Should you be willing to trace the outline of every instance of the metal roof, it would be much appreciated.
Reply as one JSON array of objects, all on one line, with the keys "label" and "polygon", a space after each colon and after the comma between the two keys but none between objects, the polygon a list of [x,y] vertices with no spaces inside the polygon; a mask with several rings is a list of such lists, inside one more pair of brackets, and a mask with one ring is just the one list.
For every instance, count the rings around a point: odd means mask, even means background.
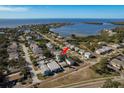
[{"label": "metal roof", "polygon": [[47,62],[47,66],[51,69],[49,70],[54,71],[61,68],[54,60],[50,60],[48,64]]}]

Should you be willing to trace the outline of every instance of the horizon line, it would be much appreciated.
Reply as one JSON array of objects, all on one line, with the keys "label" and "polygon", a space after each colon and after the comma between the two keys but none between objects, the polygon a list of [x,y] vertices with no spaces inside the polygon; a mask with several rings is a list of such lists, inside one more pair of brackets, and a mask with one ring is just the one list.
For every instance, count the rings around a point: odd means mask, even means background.
[{"label": "horizon line", "polygon": [[124,18],[0,18],[0,20],[3,19],[124,19]]}]

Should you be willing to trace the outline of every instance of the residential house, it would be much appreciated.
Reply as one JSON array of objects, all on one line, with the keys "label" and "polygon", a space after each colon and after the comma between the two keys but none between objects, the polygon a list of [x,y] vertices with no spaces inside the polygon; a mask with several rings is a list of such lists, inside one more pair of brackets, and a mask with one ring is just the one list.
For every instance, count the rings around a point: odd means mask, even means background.
[{"label": "residential house", "polygon": [[47,44],[46,42],[46,46],[50,49],[54,48],[53,47],[53,46],[49,41]]},{"label": "residential house", "polygon": [[53,59],[49,60],[49,64],[48,62],[47,65],[51,71],[56,73],[62,71],[62,68],[54,61],[56,60],[51,60]]},{"label": "residential house", "polygon": [[106,46],[108,44],[105,42],[98,42],[99,45]]},{"label": "residential house", "polygon": [[42,62],[39,63],[39,66],[41,70],[42,75],[44,76],[48,76],[52,74],[51,70],[50,70],[46,64],[45,65],[43,60]]},{"label": "residential house", "polygon": [[75,64],[75,62],[69,58],[66,58],[65,60],[68,65],[70,65],[70,66]]},{"label": "residential house", "polygon": [[85,51],[86,50],[80,49],[79,52],[80,55],[83,55]]},{"label": "residential house", "polygon": [[70,49],[74,49],[75,47],[76,46],[72,45],[71,44]]},{"label": "residential house", "polygon": [[58,63],[62,66],[60,67],[66,68],[64,67],[68,67],[68,64],[65,62],[63,61]]},{"label": "residential house", "polygon": [[30,36],[26,36],[26,40],[31,40],[33,38]]},{"label": "residential house", "polygon": [[41,56],[42,52],[42,50],[36,43],[32,43],[31,42],[30,47],[35,55],[37,56]]},{"label": "residential house", "polygon": [[111,47],[117,49],[122,48],[122,46],[118,44],[114,44],[112,45],[111,46]]},{"label": "residential house", "polygon": [[97,54],[104,54],[109,52],[112,51],[112,48],[107,46],[101,46],[103,47],[98,49],[94,52]]},{"label": "residential house", "polygon": [[80,50],[78,49],[80,48],[76,47],[74,49],[76,52]]},{"label": "residential house", "polygon": [[93,54],[89,52],[85,52],[84,55],[84,57],[88,59],[93,57]]},{"label": "residential house", "polygon": [[110,29],[105,29],[104,31],[108,33],[109,36],[112,36],[116,34],[118,32],[115,32]]},{"label": "residential house", "polygon": [[113,59],[109,62],[110,65],[119,70],[122,68],[124,69],[124,61],[122,61],[118,59],[115,58]]},{"label": "residential house", "polygon": [[9,60],[15,59],[19,59],[18,50],[17,52],[17,47],[18,47],[16,42],[11,42],[11,44],[7,49],[7,51],[9,55]]}]

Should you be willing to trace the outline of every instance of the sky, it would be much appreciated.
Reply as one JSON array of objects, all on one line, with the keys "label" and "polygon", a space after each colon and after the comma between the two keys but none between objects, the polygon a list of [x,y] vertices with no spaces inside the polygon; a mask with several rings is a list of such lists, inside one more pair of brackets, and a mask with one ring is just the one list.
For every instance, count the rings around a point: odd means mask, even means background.
[{"label": "sky", "polygon": [[41,6],[37,5],[21,5],[17,6],[13,5],[9,6],[5,5],[7,6],[0,6],[0,19],[22,19],[27,18],[25,19],[36,18],[124,18],[124,5],[94,5],[39,5]]}]

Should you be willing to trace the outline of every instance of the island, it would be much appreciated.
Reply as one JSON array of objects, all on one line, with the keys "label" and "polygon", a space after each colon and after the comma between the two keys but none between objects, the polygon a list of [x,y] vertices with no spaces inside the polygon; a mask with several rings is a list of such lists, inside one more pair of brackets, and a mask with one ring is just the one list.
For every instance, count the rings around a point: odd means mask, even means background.
[{"label": "island", "polygon": [[110,22],[111,24],[118,25],[124,25],[124,22]]},{"label": "island", "polygon": [[103,23],[101,22],[80,22],[84,24],[88,24],[99,25],[103,25]]}]

